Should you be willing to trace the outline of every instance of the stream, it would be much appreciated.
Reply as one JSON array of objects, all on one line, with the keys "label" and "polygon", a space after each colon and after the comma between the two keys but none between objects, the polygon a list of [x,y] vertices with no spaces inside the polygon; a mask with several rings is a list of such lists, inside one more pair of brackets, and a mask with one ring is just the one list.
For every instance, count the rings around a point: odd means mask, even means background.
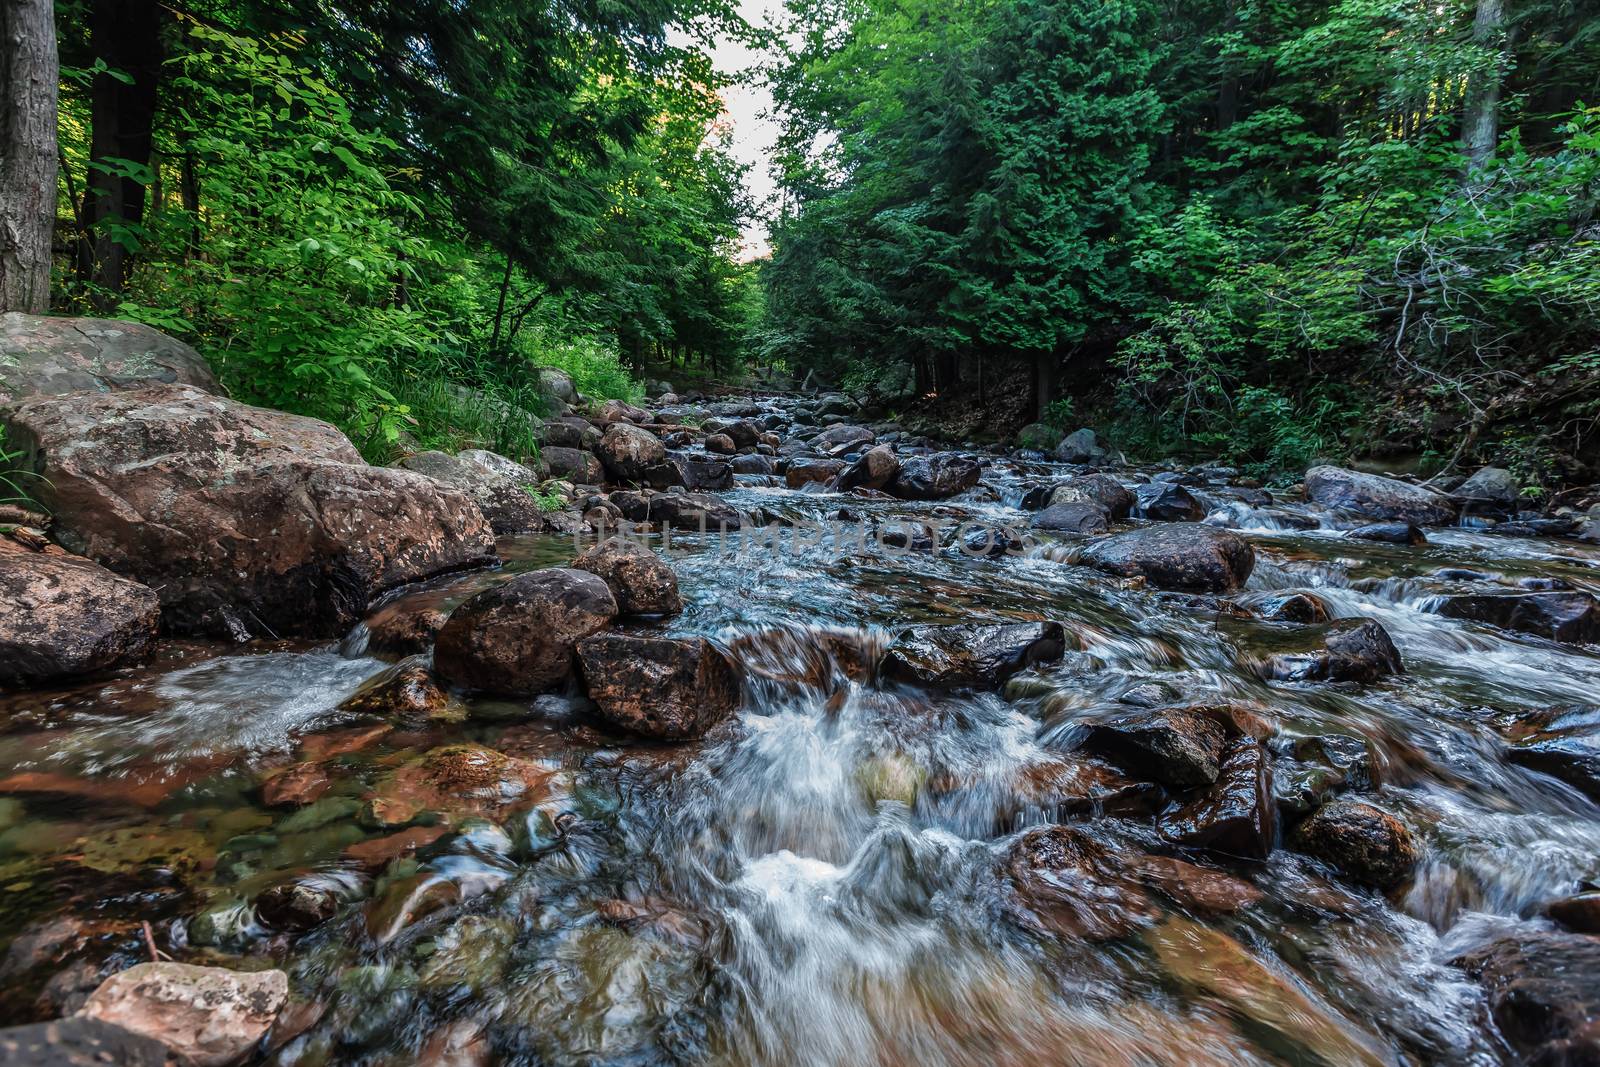
[{"label": "stream", "polygon": [[[1570,785],[1504,758],[1520,716],[1597,700],[1600,653],[1432,613],[1432,598],[1460,589],[1561,586],[1600,593],[1600,549],[1568,541],[1439,528],[1422,547],[1357,541],[1280,517],[1318,515],[1292,502],[1266,512],[1195,490],[1258,554],[1243,596],[1310,590],[1334,616],[1377,619],[1399,649],[1406,673],[1367,684],[1282,680],[1258,668],[1295,628],[1220,609],[1218,598],[1163,592],[1077,565],[1075,540],[1044,535],[1021,553],[995,558],[803,538],[795,525],[924,519],[1027,527],[1023,488],[1071,473],[1063,464],[991,455],[977,489],[929,504],[787,488],[752,476],[721,496],[745,515],[782,524],[776,543],[743,534],[651,536],[677,571],[686,610],[665,621],[622,620],[622,629],[708,636],[726,650],[743,678],[739,712],[698,742],[649,746],[606,731],[573,694],[467,700],[454,721],[402,724],[346,703],[397,658],[373,654],[364,624],[342,642],[165,643],[151,662],[78,687],[0,695],[0,1023],[59,1015],[102,974],[147,959],[152,946],[185,961],[289,972],[293,997],[257,1061],[276,1065],[527,1064],[883,1065],[1188,1064],[1501,1064],[1519,1061],[1490,1020],[1483,988],[1450,961],[1512,929],[1551,929],[1542,907],[1600,877],[1600,806]],[[1369,801],[1415,833],[1420,857],[1411,879],[1388,894],[1351,885],[1318,860],[1280,845],[1264,861],[1172,846],[1154,828],[1160,804],[1083,750],[1084,726],[1150,695],[1244,708],[1268,726],[1279,792],[1308,772],[1306,744],[1355,739]],[[920,623],[1058,621],[1073,638],[1063,658],[1022,671],[996,692],[931,690],[879,680],[873,667],[898,630]],[[1030,921],[1006,872],[1021,836],[1049,824],[1071,825],[1110,856],[1172,858],[1211,892],[1167,892],[1114,879],[1092,887],[1089,924]],[[503,567],[410,591],[383,611],[443,610],[507,575],[568,562],[573,539],[534,534],[502,542]],[[303,932],[261,921],[255,900],[289,878],[338,905]],[[429,753],[469,743],[469,773],[443,789],[413,773]],[[262,786],[291,773],[316,783],[311,803],[269,805]],[[409,821],[373,812],[387,789],[418,810]]]}]

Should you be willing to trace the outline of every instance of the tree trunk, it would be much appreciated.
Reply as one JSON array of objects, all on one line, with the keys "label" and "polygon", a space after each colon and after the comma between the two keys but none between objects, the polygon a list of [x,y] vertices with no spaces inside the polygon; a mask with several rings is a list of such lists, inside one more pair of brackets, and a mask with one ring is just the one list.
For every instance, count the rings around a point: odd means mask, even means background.
[{"label": "tree trunk", "polygon": [[1504,0],[1478,0],[1473,31],[1474,45],[1494,51],[1493,66],[1475,72],[1469,80],[1463,123],[1463,139],[1468,160],[1468,173],[1481,170],[1493,156],[1498,136],[1498,111],[1505,54],[1504,27]]},{"label": "tree trunk", "polygon": [[160,0],[96,0],[90,16],[92,53],[110,69],[97,75],[92,86],[92,129],[88,200],[84,212],[91,230],[89,246],[82,251],[79,276],[95,285],[94,304],[103,311],[116,307],[132,267],[131,257],[117,230],[143,222],[147,193],[145,183],[106,169],[124,169],[123,161],[147,167],[152,161],[153,129],[163,59],[162,30],[163,13]]},{"label": "tree trunk", "polygon": [[1034,416],[1036,421],[1042,420],[1049,405],[1054,401],[1058,387],[1059,358],[1054,351],[1036,353],[1034,361]]},{"label": "tree trunk", "polygon": [[57,131],[57,100],[59,73],[52,0],[6,0],[0,7],[0,118],[0,311],[45,312],[49,308],[53,234],[56,215],[58,160]]}]

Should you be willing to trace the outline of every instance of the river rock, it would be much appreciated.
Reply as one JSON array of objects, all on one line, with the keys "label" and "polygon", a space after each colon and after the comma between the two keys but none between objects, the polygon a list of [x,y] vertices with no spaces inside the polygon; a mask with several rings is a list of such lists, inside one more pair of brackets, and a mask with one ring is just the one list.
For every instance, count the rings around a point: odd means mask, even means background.
[{"label": "river rock", "polygon": [[743,521],[741,513],[720,497],[711,494],[672,492],[657,494],[650,498],[647,521],[660,522],[675,529],[694,532],[705,531],[714,533],[723,530],[735,530],[741,528]]},{"label": "river rock", "polygon": [[554,568],[519,575],[474,596],[455,610],[440,631],[435,646],[435,667],[445,679],[467,688],[510,695],[532,695],[554,687],[572,674],[574,644],[608,625],[618,612],[617,602],[603,579],[586,571]]},{"label": "river rock", "polygon": [[467,718],[467,708],[461,701],[455,700],[436,682],[424,656],[414,656],[393,666],[363,683],[357,691],[340,704],[340,711],[418,724],[462,722]]},{"label": "river rock", "polygon": [[612,399],[604,402],[594,413],[594,421],[603,426],[624,422],[635,423],[645,423],[652,420],[648,411],[619,399]]},{"label": "river rock", "polygon": [[735,450],[754,448],[760,439],[761,431],[757,425],[746,419],[710,419],[703,425],[708,434],[724,436],[733,444]]},{"label": "river rock", "polygon": [[809,442],[813,448],[821,452],[837,456],[863,447],[872,443],[876,438],[874,432],[865,427],[841,423],[824,430]]},{"label": "river rock", "polygon": [[1113,521],[1121,521],[1129,516],[1135,504],[1135,497],[1119,481],[1107,474],[1090,474],[1077,476],[1049,491],[1048,504],[1055,505],[1088,502],[1102,507]]},{"label": "river rock", "polygon": [[1305,477],[1306,494],[1311,501],[1325,508],[1351,511],[1375,519],[1405,521],[1419,526],[1444,525],[1453,522],[1456,516],[1455,506],[1448,498],[1430,489],[1394,479],[1330,466],[1318,466],[1309,470]]},{"label": "river rock", "polygon": [[251,634],[333,636],[346,632],[378,595],[400,584],[493,560],[493,531],[469,495],[413,472],[368,467],[341,432],[316,420],[240,404],[176,384],[117,393],[83,393],[26,400],[10,414],[16,439],[40,457],[55,516],[54,535],[64,546],[154,588],[162,600],[162,626],[173,633],[243,637]]},{"label": "river rock", "polygon": [[34,686],[135,662],[148,651],[159,630],[160,604],[156,592],[50,544],[37,551],[0,534],[0,668],[0,686]]},{"label": "river rock", "polygon": [[52,1021],[0,1029],[0,1067],[187,1067],[166,1044],[115,1025],[95,1019],[73,1016]]},{"label": "river rock", "polygon": [[1259,671],[1264,677],[1300,681],[1372,682],[1387,675],[1405,673],[1400,653],[1384,628],[1373,619],[1347,618],[1322,626],[1308,629],[1303,639],[1307,646],[1305,651],[1275,653],[1261,663]]},{"label": "river rock", "polygon": [[824,483],[831,480],[848,466],[844,461],[814,457],[797,457],[789,461],[785,471],[785,481],[789,489],[799,489],[811,482]]},{"label": "river rock", "polygon": [[243,1058],[267,1032],[288,997],[288,977],[282,970],[267,970],[248,973],[169,962],[141,964],[111,976],[91,996],[80,1016],[120,1026],[129,1031],[160,1042],[196,1067],[223,1067]]},{"label": "river rock", "polygon": [[1109,517],[1105,509],[1097,503],[1085,500],[1065,503],[1053,503],[1036,514],[1030,524],[1032,528],[1057,532],[1091,536],[1106,533],[1109,529]]},{"label": "river rock", "polygon": [[1411,831],[1395,817],[1369,804],[1348,797],[1326,803],[1298,826],[1290,836],[1290,844],[1295,850],[1328,862],[1351,881],[1383,890],[1390,890],[1409,879],[1418,859],[1418,849]]},{"label": "river rock", "polygon": [[541,444],[548,447],[561,447],[584,451],[592,451],[602,438],[602,431],[586,419],[579,416],[565,416],[544,424],[539,430]]},{"label": "river rock", "polygon": [[434,602],[403,597],[376,610],[364,620],[367,630],[367,651],[376,655],[404,657],[428,651],[433,645],[438,632],[448,618],[448,611]]},{"label": "river rock", "polygon": [[497,535],[506,536],[537,530],[541,526],[542,513],[529,491],[542,480],[529,468],[491,452],[473,450],[454,457],[439,451],[427,451],[404,458],[397,465],[404,469],[423,474],[462,490],[474,500]]},{"label": "river rock", "polygon": [[[733,474],[754,475],[772,475],[775,469],[773,460],[768,456],[756,454],[747,454],[736,457],[731,460],[731,469]],[[697,487],[689,485],[691,489]]]},{"label": "river rock", "polygon": [[1014,896],[1008,911],[1025,926],[1068,939],[1094,942],[1122,938],[1158,918],[1161,911],[1130,877],[1118,854],[1083,828],[1053,825],[1031,829],[1014,840],[1001,858],[1001,866]]},{"label": "river rock", "polygon": [[1250,737],[1234,738],[1224,750],[1217,780],[1180,806],[1159,816],[1156,826],[1169,839],[1185,846],[1206,848],[1230,855],[1261,859],[1272,852],[1275,834],[1275,808],[1271,789],[1269,757],[1260,743]]},{"label": "river rock", "polygon": [[87,392],[112,392],[168,384],[187,385],[211,394],[223,394],[206,361],[190,346],[140,323],[93,318],[38,316],[9,312],[0,315],[0,408],[7,408],[28,397]]},{"label": "river rock", "polygon": [[892,448],[886,445],[880,445],[869,450],[838,475],[837,489],[844,490],[859,488],[874,490],[884,490],[899,473],[900,463]]},{"label": "river rock", "polygon": [[649,548],[622,537],[613,537],[581,554],[572,564],[573,568],[590,572],[602,578],[613,592],[620,614],[667,615],[681,612],[683,606],[675,572],[669,564]]},{"label": "river rock", "polygon": [[1436,613],[1449,617],[1483,623],[1569,643],[1600,643],[1600,602],[1591,594],[1579,591],[1554,591],[1513,594],[1471,594],[1445,597],[1432,608]]},{"label": "river rock", "polygon": [[1427,538],[1419,527],[1409,522],[1395,521],[1368,524],[1346,531],[1345,536],[1349,538],[1382,543],[1419,546],[1427,543]]},{"label": "river rock", "polygon": [[713,456],[677,455],[670,458],[680,475],[681,484],[691,492],[712,491],[724,491],[734,486],[734,473],[739,469],[741,460],[764,459],[757,456],[740,456],[731,461]]},{"label": "river rock", "polygon": [[653,433],[625,421],[613,421],[593,449],[604,466],[620,482],[649,482],[651,474],[667,464],[667,453],[664,445]]},{"label": "river rock", "polygon": [[374,786],[361,811],[361,822],[372,828],[404,827],[428,812],[455,824],[466,818],[494,818],[512,806],[528,808],[546,797],[553,772],[531,761],[510,756],[478,744],[462,743],[436,747],[385,775]]},{"label": "river rock", "polygon": [[541,367],[536,371],[541,392],[548,396],[565,404],[573,405],[578,403],[578,393],[572,378],[566,371],[553,367]]},{"label": "river rock", "polygon": [[1062,439],[1055,448],[1055,457],[1059,462],[1075,464],[1086,464],[1098,462],[1106,455],[1105,449],[1099,444],[1095,431],[1088,428],[1080,428]]},{"label": "river rock", "polygon": [[1179,788],[1208,785],[1218,778],[1226,735],[1223,727],[1212,718],[1186,709],[1160,708],[1122,714],[1090,724],[1084,743],[1087,749],[1105,756],[1128,773],[1140,778]]},{"label": "river rock", "polygon": [[734,712],[740,695],[737,675],[721,651],[704,638],[650,638],[606,633],[578,642],[577,655],[587,691],[604,720],[629,732],[657,739],[696,738]]},{"label": "river rock", "polygon": [[1600,938],[1577,934],[1522,929],[1459,956],[1450,962],[1484,985],[1495,1024],[1524,1063],[1544,1065],[1585,1065],[1600,1062]]},{"label": "river rock", "polygon": [[1019,671],[1036,663],[1058,660],[1066,648],[1065,632],[1059,623],[1045,622],[981,625],[915,626],[901,633],[886,652],[883,669],[889,677],[918,684],[946,688],[994,688]]},{"label": "river rock", "polygon": [[1579,705],[1569,708],[1550,709],[1527,717],[1518,724],[1513,732],[1514,742],[1506,753],[1506,761],[1560,779],[1600,804],[1600,705]]},{"label": "river rock", "polygon": [[956,495],[976,485],[981,472],[978,462],[969,456],[949,452],[926,456],[915,456],[902,460],[900,468],[886,490],[897,498],[911,500],[939,500]]},{"label": "river rock", "polygon": [[1313,593],[1302,591],[1291,591],[1241,595],[1234,603],[1253,617],[1266,621],[1305,624],[1325,623],[1329,621],[1328,607],[1321,597]]},{"label": "river rock", "polygon": [[1592,935],[1600,935],[1600,891],[1590,890],[1553,901],[1545,907],[1545,913],[1548,917],[1570,931]]},{"label": "river rock", "polygon": [[1058,431],[1041,423],[1031,423],[1022,427],[1015,436],[1015,441],[1018,448],[1048,453],[1052,451],[1058,440],[1057,435]]},{"label": "river rock", "polygon": [[1514,510],[1520,499],[1520,486],[1516,478],[1506,469],[1494,467],[1485,467],[1480,469],[1453,490],[1449,496],[1466,505],[1488,505],[1490,510]]},{"label": "river rock", "polygon": [[1088,566],[1123,577],[1144,577],[1157,587],[1198,592],[1232,592],[1244,584],[1253,569],[1256,556],[1249,542],[1232,532],[1196,524],[1160,524],[1115,535],[1090,545],[1081,561]]},{"label": "river rock", "polygon": [[1158,522],[1198,522],[1206,516],[1206,508],[1183,486],[1169,482],[1152,481],[1135,487],[1134,494],[1137,512],[1141,517]]},{"label": "river rock", "polygon": [[599,459],[590,451],[569,447],[546,445],[540,450],[540,457],[551,477],[569,480],[579,484],[599,485],[604,479],[604,468]]},{"label": "river rock", "polygon": [[343,902],[332,880],[291,880],[268,888],[257,897],[254,905],[256,918],[269,929],[293,933],[301,933],[311,930],[334,916]]},{"label": "river rock", "polygon": [[731,437],[725,434],[716,433],[708,435],[703,442],[703,446],[707,452],[722,455],[733,455],[738,451],[737,446]]}]

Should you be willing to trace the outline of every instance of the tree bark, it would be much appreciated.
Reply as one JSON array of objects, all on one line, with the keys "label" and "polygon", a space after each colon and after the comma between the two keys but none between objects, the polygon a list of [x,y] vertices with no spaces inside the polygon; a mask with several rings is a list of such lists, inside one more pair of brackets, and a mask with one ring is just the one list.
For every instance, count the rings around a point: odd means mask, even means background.
[{"label": "tree bark", "polygon": [[1474,45],[1495,51],[1492,67],[1475,72],[1469,80],[1463,123],[1463,134],[1469,173],[1481,170],[1493,156],[1498,137],[1498,113],[1505,54],[1504,0],[1478,0],[1473,31]]},{"label": "tree bark", "polygon": [[84,213],[90,228],[89,246],[83,250],[79,276],[95,285],[94,304],[103,311],[116,307],[131,271],[132,260],[126,245],[117,239],[116,228],[143,223],[147,195],[145,183],[107,171],[106,164],[121,160],[148,166],[152,161],[153,132],[163,58],[162,25],[164,15],[159,0],[95,0],[91,15],[91,50],[113,73],[101,72],[92,85],[92,128],[89,185]]},{"label": "tree bark", "polygon": [[57,115],[59,64],[55,34],[53,0],[6,0],[0,7],[0,118],[0,311],[43,313],[49,308],[53,234],[56,215],[58,162]]}]

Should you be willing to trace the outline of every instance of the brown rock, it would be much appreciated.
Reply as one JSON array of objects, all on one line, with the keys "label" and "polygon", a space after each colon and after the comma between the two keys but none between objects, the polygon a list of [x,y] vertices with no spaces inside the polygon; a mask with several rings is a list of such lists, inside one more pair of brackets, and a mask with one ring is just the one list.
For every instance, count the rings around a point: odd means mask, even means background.
[{"label": "brown rock", "polygon": [[1600,891],[1590,890],[1551,902],[1544,910],[1547,916],[1572,932],[1594,935],[1600,934]]},{"label": "brown rock", "polygon": [[435,668],[443,678],[467,688],[513,695],[533,695],[559,684],[572,673],[575,642],[607,626],[618,612],[617,602],[604,580],[586,571],[556,568],[522,574],[474,596],[455,610],[439,634],[435,649]]},{"label": "brown rock", "polygon": [[406,597],[384,606],[364,620],[368,630],[367,651],[377,654],[407,656],[428,652],[449,615],[448,609],[431,602],[419,602],[413,598]]},{"label": "brown rock", "polygon": [[1224,729],[1213,718],[1182,709],[1165,708],[1125,713],[1090,725],[1084,747],[1104,755],[1130,774],[1178,788],[1208,785],[1216,780],[1220,771],[1223,748],[1226,738]]},{"label": "brown rock", "polygon": [[1441,600],[1433,610],[1448,617],[1485,623],[1569,643],[1600,643],[1600,601],[1589,593],[1578,591],[1552,591],[1514,594],[1494,594],[1450,596]]},{"label": "brown rock", "polygon": [[604,478],[604,469],[599,459],[591,451],[554,445],[545,445],[540,452],[540,457],[552,477],[568,479],[580,484],[598,485]]},{"label": "brown rock", "polygon": [[1600,1062],[1600,943],[1600,938],[1577,934],[1528,930],[1508,935],[1450,961],[1484,985],[1497,1028],[1526,1063],[1545,1065],[1579,1065]]},{"label": "brown rock", "polygon": [[1403,673],[1404,669],[1400,654],[1385,629],[1374,620],[1365,618],[1348,618],[1308,630],[1303,636],[1305,651],[1274,654],[1261,662],[1256,669],[1263,677],[1296,680],[1314,680],[1372,682],[1387,675]]},{"label": "brown rock", "polygon": [[1427,488],[1373,474],[1366,474],[1330,466],[1318,466],[1308,471],[1305,477],[1305,492],[1311,501],[1324,507],[1354,512],[1373,519],[1405,521],[1419,526],[1442,525],[1455,521],[1456,508],[1448,498]]},{"label": "brown rock", "polygon": [[392,834],[356,843],[346,847],[342,853],[345,858],[369,870],[380,870],[394,860],[411,854],[436,841],[450,831],[445,825],[409,827]]},{"label": "brown rock", "polygon": [[95,991],[80,1014],[84,1017],[120,1026],[130,1032],[159,1041],[197,1067],[223,1067],[243,1058],[268,1031],[287,998],[288,977],[279,969],[248,973],[176,963],[146,963],[111,976]]},{"label": "brown rock", "polygon": [[0,535],[0,658],[0,687],[37,685],[125,664],[144,656],[157,634],[161,609],[157,594],[145,586],[116,575],[86,559],[73,556],[52,545],[38,552]]},{"label": "brown rock", "polygon": [[707,452],[723,455],[734,455],[737,451],[737,446],[731,437],[725,434],[715,433],[707,436],[703,443]]},{"label": "brown rock", "polygon": [[889,648],[884,661],[884,671],[889,677],[918,684],[948,688],[994,688],[1025,667],[1061,658],[1066,646],[1065,632],[1058,622],[983,625],[915,626],[901,633]]},{"label": "brown rock", "polygon": [[1260,859],[1271,853],[1275,835],[1275,814],[1267,753],[1257,740],[1241,736],[1230,742],[1224,753],[1217,780],[1187,802],[1159,817],[1157,827],[1168,839],[1187,846],[1207,848],[1224,854]]},{"label": "brown rock", "polygon": [[739,679],[721,651],[704,638],[647,638],[608,634],[582,640],[577,648],[581,672],[589,694],[605,720],[628,731],[652,738],[677,739],[697,737],[735,711],[739,697]]},{"label": "brown rock", "polygon": [[1338,799],[1324,805],[1298,826],[1290,836],[1290,844],[1296,850],[1327,861],[1353,882],[1385,890],[1391,889],[1409,879],[1418,859],[1418,849],[1411,831],[1395,817],[1369,804],[1351,799]]},{"label": "brown rock", "polygon": [[368,825],[402,827],[426,811],[440,814],[453,821],[468,816],[491,817],[512,806],[525,807],[534,805],[548,793],[548,783],[554,773],[530,761],[514,758],[477,744],[464,743],[433,749],[383,777],[370,795],[362,816]]},{"label": "brown rock", "polygon": [[1010,912],[1026,926],[1073,940],[1102,941],[1124,937],[1159,917],[1160,909],[1129,879],[1125,867],[1112,850],[1082,828],[1054,825],[1029,830],[1013,842],[1003,857],[1003,868],[1015,895]]},{"label": "brown rock", "polygon": [[601,439],[595,446],[594,451],[606,469],[618,480],[626,482],[644,482],[649,480],[649,473],[667,463],[666,449],[660,440],[648,431],[625,422],[613,422],[606,429]]},{"label": "brown rock", "polygon": [[363,683],[360,688],[340,705],[340,710],[360,714],[368,714],[415,723],[438,722],[461,722],[467,718],[467,707],[460,701],[452,698],[435,680],[424,656],[417,656],[405,660]]},{"label": "brown rock", "polygon": [[648,548],[626,538],[614,537],[584,552],[571,565],[576,569],[591,572],[604,580],[612,592],[621,614],[677,614],[683,607],[675,572],[667,562]]},{"label": "brown rock", "polygon": [[1081,561],[1093,568],[1126,578],[1142,577],[1162,588],[1201,592],[1230,592],[1242,586],[1252,572],[1256,556],[1248,541],[1231,532],[1197,524],[1160,524],[1111,536],[1088,547]]},{"label": "brown rock", "polygon": [[263,782],[261,789],[263,803],[272,807],[309,805],[324,796],[331,787],[332,780],[328,772],[321,764],[313,762],[301,762],[277,772]]},{"label": "brown rock", "polygon": [[956,453],[940,453],[930,456],[914,456],[901,461],[900,469],[885,490],[894,496],[906,500],[939,500],[954,496],[976,485],[981,473],[980,465],[972,457]]},{"label": "brown rock", "polygon": [[817,457],[797,457],[790,461],[785,470],[785,481],[789,489],[799,489],[808,483],[828,481],[845,469],[846,464],[842,461]]},{"label": "brown rock", "polygon": [[395,586],[493,559],[493,532],[467,495],[416,473],[366,466],[350,442],[324,422],[231,402],[188,386],[173,385],[116,393],[82,393],[26,400],[11,413],[9,423],[18,442],[40,456],[55,517],[54,534],[64,546],[156,589],[162,601],[162,626],[169,632],[242,637],[255,634],[329,636],[345,632],[379,594]]},{"label": "brown rock", "polygon": [[1128,517],[1134,505],[1134,497],[1119,481],[1107,474],[1089,474],[1077,476],[1050,491],[1047,506],[1078,503],[1088,503],[1098,505],[1112,521],[1120,521]]},{"label": "brown rock", "polygon": [[884,490],[899,472],[900,463],[891,446],[881,445],[869,450],[839,474],[838,489],[845,490],[855,488]]}]

